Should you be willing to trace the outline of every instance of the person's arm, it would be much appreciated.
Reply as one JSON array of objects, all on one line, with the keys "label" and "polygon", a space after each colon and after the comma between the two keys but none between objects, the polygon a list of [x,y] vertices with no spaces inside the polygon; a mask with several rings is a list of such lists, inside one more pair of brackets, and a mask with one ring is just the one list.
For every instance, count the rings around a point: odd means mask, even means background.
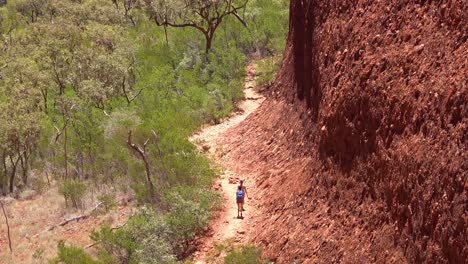
[{"label": "person's arm", "polygon": [[246,197],[248,197],[247,190],[247,189],[244,185],[244,192]]}]

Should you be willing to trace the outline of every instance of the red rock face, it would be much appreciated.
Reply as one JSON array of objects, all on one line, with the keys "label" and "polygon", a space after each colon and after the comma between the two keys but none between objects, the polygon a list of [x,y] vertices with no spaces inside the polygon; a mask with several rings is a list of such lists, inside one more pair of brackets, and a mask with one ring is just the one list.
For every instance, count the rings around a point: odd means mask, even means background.
[{"label": "red rock face", "polygon": [[465,263],[468,258],[467,236],[468,138],[468,4],[462,0],[442,1],[378,0],[346,1],[293,0],[291,4],[290,31],[283,64],[268,101],[244,125],[232,131],[230,143],[237,149],[226,155],[226,159],[238,159],[238,168],[255,174],[260,190],[263,214],[256,224],[251,240],[263,246],[267,255],[280,263],[298,262],[323,263],[341,262],[348,263]]}]

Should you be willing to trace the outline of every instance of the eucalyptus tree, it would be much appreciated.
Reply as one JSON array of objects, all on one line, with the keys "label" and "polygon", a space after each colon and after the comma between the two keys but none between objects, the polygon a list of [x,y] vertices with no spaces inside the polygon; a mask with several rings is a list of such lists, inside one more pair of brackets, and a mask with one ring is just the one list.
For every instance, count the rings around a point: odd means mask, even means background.
[{"label": "eucalyptus tree", "polygon": [[151,20],[158,26],[180,28],[193,28],[202,33],[205,39],[205,51],[207,55],[211,49],[215,32],[223,21],[228,16],[233,16],[239,20],[244,26],[248,26],[240,13],[246,6],[249,0],[142,0],[145,2],[147,11]]},{"label": "eucalyptus tree", "polygon": [[[8,186],[9,192],[13,192],[15,187],[17,173],[21,168],[21,179],[22,185],[26,185],[28,180],[30,165],[32,161],[40,134],[42,122],[44,116],[40,108],[40,94],[33,88],[30,80],[18,74],[12,78],[8,78],[4,83],[3,90],[3,97],[0,101],[0,143],[2,146],[2,152],[1,154],[4,177],[8,177]],[[10,65],[12,71],[18,71],[18,68],[14,68]],[[10,71],[7,76],[14,76]]]},{"label": "eucalyptus tree", "polygon": [[51,6],[51,0],[16,0],[11,2],[11,4],[15,10],[29,20],[28,21],[28,22],[33,23],[37,22],[39,17],[44,15],[48,13],[49,9]]}]

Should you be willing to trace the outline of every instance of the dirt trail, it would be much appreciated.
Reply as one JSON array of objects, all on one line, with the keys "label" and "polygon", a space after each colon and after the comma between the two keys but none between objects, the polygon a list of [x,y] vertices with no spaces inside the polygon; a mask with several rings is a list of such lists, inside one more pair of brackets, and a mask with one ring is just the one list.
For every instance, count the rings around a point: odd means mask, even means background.
[{"label": "dirt trail", "polygon": [[[249,179],[246,175],[238,175],[230,170],[229,164],[221,159],[222,155],[227,151],[226,146],[222,145],[223,139],[231,136],[226,132],[231,128],[237,126],[261,105],[265,98],[254,90],[256,75],[255,71],[256,67],[256,63],[252,63],[246,67],[247,74],[245,81],[245,87],[244,91],[245,99],[238,104],[238,111],[220,124],[207,127],[192,136],[191,141],[197,144],[200,148],[205,150],[207,155],[215,164],[219,164],[223,170],[223,173],[215,185],[215,188],[221,192],[223,196],[223,208],[218,217],[212,223],[209,235],[200,241],[201,245],[199,251],[194,254],[194,263],[206,263],[206,253],[210,251],[216,243],[219,243],[231,238],[237,243],[243,242],[248,233],[249,224],[254,217],[257,211],[255,205],[249,196],[249,192],[254,192],[255,188],[253,179]],[[247,188],[247,193],[244,216],[244,219],[237,219],[237,208],[235,198],[235,194],[239,179],[244,180]]]}]

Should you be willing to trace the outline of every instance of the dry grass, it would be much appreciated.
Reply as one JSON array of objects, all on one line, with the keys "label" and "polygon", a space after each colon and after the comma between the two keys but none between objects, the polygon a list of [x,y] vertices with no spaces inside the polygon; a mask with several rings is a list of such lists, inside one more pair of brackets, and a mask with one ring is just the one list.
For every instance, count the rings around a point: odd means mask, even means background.
[{"label": "dry grass", "polygon": [[96,193],[91,192],[86,199],[85,208],[80,210],[65,208],[64,198],[58,193],[57,187],[53,187],[40,195],[35,196],[28,200],[14,200],[5,205],[9,219],[11,236],[13,249],[13,254],[8,251],[8,241],[6,227],[3,215],[0,221],[0,264],[15,263],[19,264],[34,263],[47,263],[47,260],[55,256],[58,241],[63,240],[70,244],[81,246],[85,246],[91,243],[89,238],[90,232],[105,223],[113,225],[119,225],[125,222],[131,214],[133,210],[132,204],[123,204],[106,214],[93,215],[87,219],[77,222],[72,222],[62,227],[58,227],[50,231],[42,232],[52,225],[56,225],[64,220],[84,213],[92,208],[98,202],[95,201]]}]

